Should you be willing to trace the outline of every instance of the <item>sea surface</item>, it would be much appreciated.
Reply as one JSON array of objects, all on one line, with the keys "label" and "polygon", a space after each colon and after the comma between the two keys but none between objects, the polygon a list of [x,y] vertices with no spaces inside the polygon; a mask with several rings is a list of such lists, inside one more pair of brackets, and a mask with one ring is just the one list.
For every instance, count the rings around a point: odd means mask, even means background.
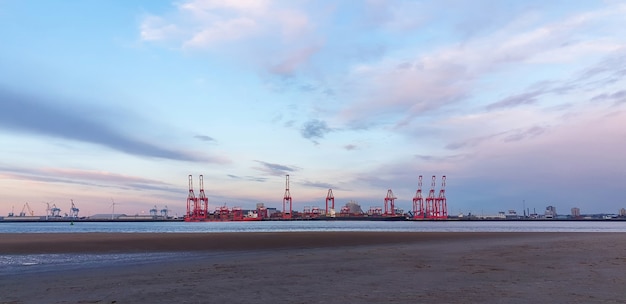
[{"label": "sea surface", "polygon": [[111,233],[219,233],[242,232],[281,232],[324,231],[370,231],[393,232],[626,232],[626,221],[545,221],[536,221],[282,221],[238,222],[76,222],[72,225],[67,222],[26,222],[14,223],[0,222],[0,233],[88,233],[92,232]]},{"label": "sea surface", "polygon": [[[0,223],[0,233],[90,233],[94,232],[107,233],[221,233],[244,232],[285,232],[308,231],[370,231],[393,232],[617,232],[626,232],[626,221],[458,221],[426,221],[422,222],[412,221],[391,222],[377,221],[265,221],[263,222],[195,222],[191,223],[181,222],[76,222],[72,225],[66,222]],[[179,253],[86,254],[42,254],[0,255],[0,278],[20,274],[27,274],[65,270],[82,270],[90,268],[135,265],[145,263],[167,263],[168,260],[184,258],[191,259],[200,258],[199,253]],[[226,255],[231,255],[234,253],[218,253],[210,253],[210,257],[203,253],[202,259],[219,259]]]}]

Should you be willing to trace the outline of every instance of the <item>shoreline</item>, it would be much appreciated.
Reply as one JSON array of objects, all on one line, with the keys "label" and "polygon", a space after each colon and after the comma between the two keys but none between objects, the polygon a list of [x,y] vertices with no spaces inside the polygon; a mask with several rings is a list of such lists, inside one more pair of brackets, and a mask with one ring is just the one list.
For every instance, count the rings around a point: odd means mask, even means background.
[{"label": "shoreline", "polygon": [[95,232],[73,233],[0,233],[0,254],[72,253],[140,252],[153,251],[157,252],[178,251],[207,251],[276,249],[281,248],[290,249],[324,248],[328,247],[408,244],[462,240],[479,240],[493,238],[499,239],[507,238],[531,237],[540,234],[560,236],[571,234],[563,232],[404,232],[349,232],[229,232],[207,233],[111,233]]},{"label": "shoreline", "polygon": [[[293,221],[372,221],[395,221],[418,222],[622,222],[626,221],[626,217],[620,217],[604,218],[600,217],[588,218],[554,218],[550,219],[538,218],[520,218],[512,219],[490,218],[483,219],[471,218],[456,218],[452,217],[445,219],[436,219],[401,217],[390,218],[380,217],[336,217],[334,218],[294,218],[290,219],[274,218],[263,219],[258,221],[268,222]],[[44,219],[46,216],[37,216],[37,218],[28,219],[17,217],[0,217],[0,224],[5,223],[70,223],[74,222],[79,223],[127,223],[150,222],[186,222],[183,218],[173,219],[68,219],[64,218],[60,219]],[[192,222],[245,222],[245,220],[201,220],[199,221],[189,221]]]},{"label": "shoreline", "polygon": [[0,234],[0,256],[11,252],[19,254],[58,253],[68,257],[94,253],[142,253],[173,252],[167,258],[131,263],[105,263],[99,267],[77,266],[69,270],[61,269],[39,273],[31,272],[0,276],[0,303],[308,303],[526,303],[539,300],[554,303],[624,303],[626,279],[626,233],[578,232],[336,232],[288,232],[272,233],[252,232],[248,233],[80,233]]}]

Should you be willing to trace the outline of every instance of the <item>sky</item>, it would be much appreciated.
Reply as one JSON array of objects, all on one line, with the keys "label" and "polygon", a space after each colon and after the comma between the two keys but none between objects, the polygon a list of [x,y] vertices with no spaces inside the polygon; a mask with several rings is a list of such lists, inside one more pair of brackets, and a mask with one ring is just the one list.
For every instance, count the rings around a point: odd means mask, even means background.
[{"label": "sky", "polygon": [[542,213],[549,204],[565,215],[575,206],[583,213],[617,213],[626,203],[626,1],[446,1],[181,0],[169,1],[0,0],[0,214],[19,213],[27,202],[36,214],[45,215],[47,202],[68,213],[72,199],[83,216],[113,212],[131,214],[147,214],[155,205],[181,217],[185,213],[189,174],[196,194],[201,173],[211,210],[218,206],[254,208],[257,203],[281,209],[288,173],[294,211],[309,206],[325,207],[326,192],[332,187],[337,205],[356,200],[365,210],[382,204],[389,188],[397,196],[396,206],[410,211],[420,175],[424,176],[423,193],[429,193],[431,176],[436,175],[436,195],[441,189],[441,176],[447,176],[446,193],[449,214],[491,214],[512,209],[521,214],[524,207]]}]

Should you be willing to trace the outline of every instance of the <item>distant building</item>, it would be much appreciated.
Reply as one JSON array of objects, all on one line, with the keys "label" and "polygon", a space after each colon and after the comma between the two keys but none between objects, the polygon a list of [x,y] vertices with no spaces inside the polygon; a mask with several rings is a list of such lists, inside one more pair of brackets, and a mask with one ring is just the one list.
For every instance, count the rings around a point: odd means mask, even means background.
[{"label": "distant building", "polygon": [[360,205],[355,201],[352,201],[352,200],[345,204],[345,205],[343,209],[345,208],[346,211],[351,214],[363,214],[363,211]]},{"label": "distant building", "polygon": [[519,219],[520,217],[518,216],[516,211],[514,210],[508,210],[508,213],[506,215],[506,219]]},{"label": "distant building", "polygon": [[267,210],[267,215],[271,217],[274,213],[275,214],[279,212],[277,209],[278,208],[271,207],[273,208],[269,208],[265,209]]},{"label": "distant building", "polygon": [[557,217],[556,208],[553,206],[547,206],[544,214],[545,218],[555,218]]},{"label": "distant building", "polygon": [[619,216],[623,217],[626,216],[626,210],[625,208],[621,208],[619,211]]},{"label": "distant building", "polygon": [[117,220],[121,217],[125,217],[128,215],[124,214],[96,214],[89,217],[90,219],[105,220],[107,219],[112,220]]},{"label": "distant building", "polygon": [[[483,215],[475,216],[480,219],[484,219],[501,220],[506,219],[506,213],[503,211],[499,211],[498,214],[493,215]],[[471,215],[470,216],[471,218]]]},{"label": "distant building", "polygon": [[576,207],[572,208],[571,209],[571,213],[572,217],[580,217],[580,209]]}]

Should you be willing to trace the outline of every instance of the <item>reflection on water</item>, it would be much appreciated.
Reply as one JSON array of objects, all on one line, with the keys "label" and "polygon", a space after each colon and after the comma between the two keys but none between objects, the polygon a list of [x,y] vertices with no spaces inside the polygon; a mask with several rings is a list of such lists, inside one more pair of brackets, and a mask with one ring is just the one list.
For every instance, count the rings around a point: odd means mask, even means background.
[{"label": "reflection on water", "polygon": [[138,265],[156,263],[166,263],[173,260],[179,259],[197,259],[202,258],[204,262],[210,259],[216,259],[232,255],[232,253],[224,252],[148,252],[144,253],[125,253],[89,254],[74,253],[68,254],[30,254],[0,255],[0,277],[5,275],[47,272],[57,272],[80,269],[81,270],[105,266],[110,267],[122,267],[130,265]]},{"label": "reflection on water", "polygon": [[380,221],[264,221],[260,222],[138,222],[75,222],[73,226],[66,222],[0,223],[0,233],[85,233],[92,232],[115,233],[205,233],[250,232],[279,232],[302,231],[375,231],[398,232],[626,232],[626,221],[477,221],[392,221],[388,222]]},{"label": "reflection on water", "polygon": [[83,268],[105,263],[114,264],[118,262],[131,263],[143,262],[147,260],[152,260],[172,253],[162,254],[164,253],[157,253],[155,254],[37,254],[15,255],[0,255],[0,274],[22,273],[46,271],[55,271],[70,270],[76,268]]},{"label": "reflection on water", "polygon": [[[18,223],[0,223],[0,233],[89,233],[93,232],[108,233],[219,233],[242,232],[284,232],[307,231],[370,231],[393,232],[626,232],[626,221],[513,221],[475,222],[466,221],[460,222],[448,221],[408,222],[347,221],[268,221],[266,222],[197,222],[193,223],[177,222],[76,222],[72,225],[56,222]],[[189,259],[198,258],[198,253],[164,253],[154,253],[110,254],[38,254],[16,255],[0,255],[0,276],[66,270],[83,269],[93,267],[135,265],[146,263],[165,263],[169,260],[184,258]],[[233,255],[233,253],[202,253],[202,259],[211,258],[215,259]]]}]

